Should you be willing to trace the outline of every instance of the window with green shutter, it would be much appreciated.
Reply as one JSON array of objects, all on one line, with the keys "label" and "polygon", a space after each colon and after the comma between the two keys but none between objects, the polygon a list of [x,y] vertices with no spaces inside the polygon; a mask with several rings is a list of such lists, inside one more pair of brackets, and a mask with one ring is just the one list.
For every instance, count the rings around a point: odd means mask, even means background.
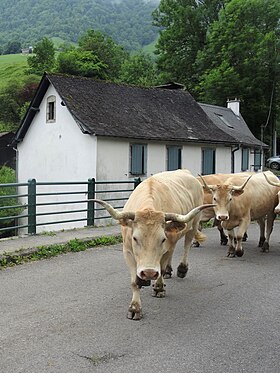
[{"label": "window with green shutter", "polygon": [[249,149],[247,148],[242,148],[242,152],[241,169],[243,171],[247,171],[249,168]]},{"label": "window with green shutter", "polygon": [[145,175],[147,171],[147,145],[145,144],[131,144],[130,147],[130,173],[133,175]]},{"label": "window with green shutter", "polygon": [[261,155],[262,155],[261,151],[259,149],[255,149],[254,152],[254,171],[257,171],[261,169],[262,163]]},{"label": "window with green shutter", "polygon": [[170,171],[182,168],[182,151],[181,147],[177,146],[168,146],[167,149],[167,170]]},{"label": "window with green shutter", "polygon": [[202,175],[212,174],[215,173],[215,164],[216,162],[215,149],[211,148],[203,148],[202,151]]}]

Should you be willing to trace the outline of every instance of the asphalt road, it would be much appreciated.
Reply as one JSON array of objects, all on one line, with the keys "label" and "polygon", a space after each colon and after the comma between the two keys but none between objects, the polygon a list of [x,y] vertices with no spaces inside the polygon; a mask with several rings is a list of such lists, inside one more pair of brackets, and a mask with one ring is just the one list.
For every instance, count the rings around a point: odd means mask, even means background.
[{"label": "asphalt road", "polygon": [[[151,297],[151,288],[143,288],[142,293],[142,302],[144,317],[141,321],[132,321],[125,318],[131,297],[128,272],[119,246],[88,250],[84,252],[64,255],[48,260],[35,262],[0,271],[0,373],[82,373],[86,372],[103,373],[179,373],[280,373],[280,367],[280,225],[278,221],[272,236],[270,253],[261,253],[256,247],[258,239],[257,225],[251,224],[249,231],[249,241],[244,244],[245,253],[242,258],[226,258],[226,248],[218,245],[218,232],[214,229],[207,230],[208,239],[201,248],[192,248],[190,256],[190,269],[185,279],[173,278],[167,281],[166,298],[159,299]],[[182,243],[175,253],[173,267],[177,266]]]}]

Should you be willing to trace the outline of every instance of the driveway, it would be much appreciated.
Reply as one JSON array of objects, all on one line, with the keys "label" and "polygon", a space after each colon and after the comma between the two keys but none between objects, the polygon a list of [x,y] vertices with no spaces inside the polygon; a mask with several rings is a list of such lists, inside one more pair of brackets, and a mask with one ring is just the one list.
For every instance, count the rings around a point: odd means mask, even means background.
[{"label": "driveway", "polygon": [[[151,296],[151,288],[142,288],[142,302],[144,317],[141,321],[132,321],[125,318],[131,295],[129,284],[129,274],[122,255],[121,245],[89,250],[84,252],[69,254],[0,271],[0,297],[1,301],[0,336],[0,373],[89,373],[179,373],[280,373],[280,285],[280,225],[278,221],[271,237],[271,253],[261,253],[257,247],[258,229],[256,224],[250,225],[248,242],[244,243],[245,255],[241,258],[226,258],[226,247],[220,246],[216,229],[212,228],[205,231],[209,239],[199,248],[192,248],[190,256],[190,268],[185,280],[174,277],[167,282],[165,299],[156,299]],[[173,267],[177,266],[182,246],[182,240],[175,252]]]}]

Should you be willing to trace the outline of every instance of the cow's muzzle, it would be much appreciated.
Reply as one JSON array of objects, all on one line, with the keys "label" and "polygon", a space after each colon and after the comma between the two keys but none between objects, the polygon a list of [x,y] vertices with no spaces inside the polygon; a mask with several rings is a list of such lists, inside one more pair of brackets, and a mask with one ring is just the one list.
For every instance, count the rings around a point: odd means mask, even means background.
[{"label": "cow's muzzle", "polygon": [[228,215],[224,215],[220,214],[215,217],[220,221],[225,221],[229,219],[229,216]]},{"label": "cow's muzzle", "polygon": [[159,276],[159,272],[154,269],[144,269],[140,271],[139,276],[142,280],[156,280],[158,277]]}]

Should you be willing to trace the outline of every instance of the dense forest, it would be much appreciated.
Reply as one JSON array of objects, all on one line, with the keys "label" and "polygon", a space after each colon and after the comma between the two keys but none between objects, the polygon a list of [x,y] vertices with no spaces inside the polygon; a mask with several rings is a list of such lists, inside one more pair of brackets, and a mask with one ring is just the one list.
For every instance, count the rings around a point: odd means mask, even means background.
[{"label": "dense forest", "polygon": [[[34,0],[33,6],[26,9],[30,1],[2,0],[0,7],[0,28],[5,25],[10,27],[10,32],[5,31],[11,40],[29,40],[34,47],[33,53],[27,57],[24,82],[17,77],[0,90],[0,124],[16,128],[33,94],[37,83],[44,71],[84,76],[141,86],[154,86],[170,81],[178,82],[184,85],[197,101],[216,105],[225,106],[228,98],[239,98],[241,102],[241,113],[255,135],[269,144],[274,144],[276,130],[280,132],[280,61],[279,57],[280,35],[280,0],[162,0],[158,1],[130,0],[70,0],[54,4],[53,0],[38,2]],[[149,55],[140,50],[143,45],[155,39],[157,35],[154,56]],[[76,41],[75,45],[64,44],[59,47],[59,54],[51,36],[59,36],[63,39]],[[96,18],[103,29],[99,30],[93,23]],[[16,46],[11,41],[9,54],[18,52],[12,51]],[[16,4],[20,4],[21,10],[15,13]],[[131,43],[137,35],[140,35],[138,41]],[[134,49],[140,49],[136,52],[128,53]],[[8,13],[13,10],[13,17]],[[111,32],[118,29],[115,35]]]},{"label": "dense forest", "polygon": [[27,47],[33,45],[44,37],[58,37],[66,41],[75,42],[86,30],[91,29],[99,30],[107,35],[111,36],[116,42],[122,45],[128,50],[138,50],[154,41],[158,33],[158,29],[153,27],[151,14],[158,4],[159,0],[86,0],[42,0],[38,1],[30,0],[1,0],[0,5],[0,48],[3,50],[6,44],[15,40],[21,43],[22,47]]}]

